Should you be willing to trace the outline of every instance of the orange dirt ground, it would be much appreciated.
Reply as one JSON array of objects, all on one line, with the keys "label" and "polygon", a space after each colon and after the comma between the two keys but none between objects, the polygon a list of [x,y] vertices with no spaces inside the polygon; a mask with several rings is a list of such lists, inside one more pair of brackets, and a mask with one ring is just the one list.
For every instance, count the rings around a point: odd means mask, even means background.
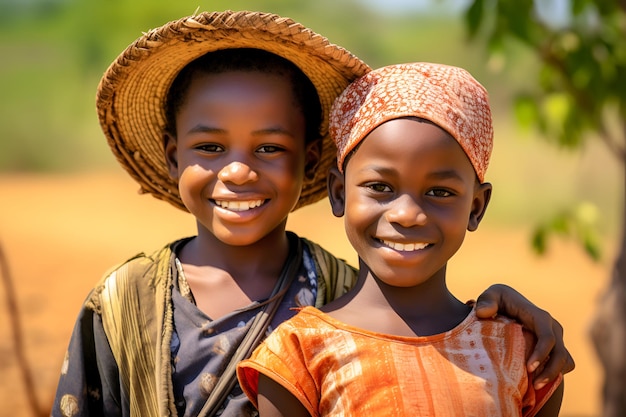
[{"label": "orange dirt ground", "polygon": [[[176,238],[193,234],[195,226],[190,216],[148,196],[137,196],[135,184],[124,173],[71,176],[0,176],[0,239],[9,261],[17,294],[28,357],[31,365],[39,400],[47,411],[51,405],[63,355],[79,307],[90,288],[106,269],[140,251],[149,252]],[[461,299],[474,298],[492,282],[505,282],[516,288],[540,306],[548,310],[564,325],[566,342],[577,363],[576,371],[567,375],[561,417],[600,416],[600,390],[602,373],[588,339],[588,329],[597,298],[607,281],[610,257],[601,264],[593,264],[575,245],[565,242],[556,242],[549,255],[543,258],[534,257],[528,246],[528,229],[503,230],[488,223],[488,217],[478,232],[468,235],[465,245],[449,266],[449,284]],[[31,416],[18,368],[8,315],[5,286],[0,286],[0,416]],[[353,262],[355,258],[345,239],[341,221],[331,217],[326,200],[294,213],[290,221],[290,229],[319,242],[333,252]]]}]

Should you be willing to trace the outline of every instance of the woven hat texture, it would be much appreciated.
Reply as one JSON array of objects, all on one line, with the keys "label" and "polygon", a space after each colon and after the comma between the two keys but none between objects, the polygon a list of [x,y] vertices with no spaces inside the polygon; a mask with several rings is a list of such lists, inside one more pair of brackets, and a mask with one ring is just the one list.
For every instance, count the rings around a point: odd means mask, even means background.
[{"label": "woven hat texture", "polygon": [[204,12],[172,21],[143,35],[126,48],[109,67],[99,84],[96,101],[99,120],[109,144],[118,161],[141,186],[141,191],[168,202],[181,209],[186,210],[180,198],[176,182],[170,179],[164,155],[162,141],[166,121],[165,102],[169,87],[180,70],[190,62],[210,51],[233,48],[257,48],[276,54],[293,62],[310,78],[319,95],[323,116],[320,134],[323,138],[322,157],[314,179],[305,183],[296,209],[326,197],[326,173],[335,160],[336,148],[328,134],[328,117],[332,103],[348,84],[371,69],[366,64],[348,51],[291,19],[268,13],[245,11],[225,11],[221,12]]},{"label": "woven hat texture", "polygon": [[432,63],[408,63],[383,67],[372,71],[355,81],[342,93],[333,106],[330,117],[330,133],[338,148],[337,160],[339,169],[342,170],[345,157],[375,128],[388,120],[412,116],[429,120],[445,130],[457,140],[467,155],[475,170],[480,181],[484,181],[493,145],[493,132],[491,111],[488,99],[488,94],[484,87],[465,70],[457,67]]}]

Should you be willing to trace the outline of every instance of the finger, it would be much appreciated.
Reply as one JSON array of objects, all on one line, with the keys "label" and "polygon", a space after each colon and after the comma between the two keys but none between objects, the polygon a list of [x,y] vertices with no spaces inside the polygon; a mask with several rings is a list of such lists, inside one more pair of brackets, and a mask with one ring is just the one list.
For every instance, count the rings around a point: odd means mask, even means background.
[{"label": "finger", "polygon": [[498,312],[498,300],[496,296],[492,293],[486,291],[478,297],[475,308],[476,314],[479,318],[485,319],[488,318],[492,318],[496,316]]},{"label": "finger", "polygon": [[[515,319],[534,334],[537,341],[527,363],[529,371],[534,372],[542,363],[547,362],[558,341],[562,347],[562,329],[548,312],[538,307],[521,294],[509,286],[502,284],[493,284],[477,300],[477,315],[482,318],[491,317],[496,313]],[[557,358],[567,352],[564,347],[557,349]],[[482,306],[482,311],[478,309]]]},{"label": "finger", "polygon": [[575,362],[573,358],[569,352],[567,352],[566,364],[565,365],[562,371],[563,374],[569,373],[575,369]]},{"label": "finger", "polygon": [[541,386],[554,379],[561,373],[571,372],[575,365],[573,359],[565,347],[563,339],[563,327],[548,312],[539,308],[518,292],[507,285],[501,284],[495,284],[488,288],[478,299],[476,305],[476,310],[478,317],[483,318],[493,317],[496,312],[509,317],[515,319],[536,336],[537,341],[527,362],[527,369],[537,375],[535,384]]},{"label": "finger", "polygon": [[518,292],[509,286],[502,284],[493,284],[478,297],[476,304],[476,311],[479,318],[493,318],[498,314],[519,320],[520,310],[520,306],[523,310],[524,306],[531,303]]},{"label": "finger", "polygon": [[551,381],[558,377],[565,364],[565,355],[558,355],[560,356],[550,357],[550,358],[545,365],[545,367],[540,367],[541,372],[537,373],[539,374],[534,377],[533,385],[536,390],[538,390],[542,388]]},{"label": "finger", "polygon": [[540,364],[545,363],[549,360],[550,356],[556,353],[558,358],[567,352],[563,344],[562,329],[560,325],[547,311],[543,310],[524,298],[516,298],[516,303],[508,302],[509,298],[503,297],[504,302],[500,307],[500,312],[505,314],[521,323],[525,328],[535,335],[536,342],[527,362],[527,365],[530,372],[534,372]]},{"label": "finger", "polygon": [[575,367],[575,363],[571,355],[564,345],[563,338],[563,329],[561,325],[555,321],[553,326],[553,330],[555,337],[555,344],[545,365],[543,366],[535,377],[534,382],[534,388],[539,389],[549,382],[557,378],[560,373],[565,374],[572,371]]},{"label": "finger", "polygon": [[559,374],[564,374],[570,372],[576,367],[573,359],[569,353],[566,354],[550,358],[539,374],[535,376],[533,385],[536,390],[541,389],[548,383],[557,378]]},{"label": "finger", "polygon": [[536,334],[537,341],[532,352],[527,361],[527,368],[529,372],[535,372],[541,364],[549,364],[554,367],[554,363],[564,356],[564,349],[554,349],[557,344],[557,339],[552,331],[548,332],[544,332],[540,334]]},{"label": "finger", "polygon": [[[520,293],[508,285],[502,284],[493,284],[478,297],[477,304],[477,309],[483,308],[484,314],[490,313],[490,317],[496,313],[493,309],[497,309],[497,313],[517,320],[529,328],[534,330],[534,323],[530,322],[540,318],[532,316],[541,310],[532,303]],[[549,327],[552,321],[551,318],[545,324]],[[480,314],[479,317],[485,317]],[[542,316],[541,319],[546,319]]]}]

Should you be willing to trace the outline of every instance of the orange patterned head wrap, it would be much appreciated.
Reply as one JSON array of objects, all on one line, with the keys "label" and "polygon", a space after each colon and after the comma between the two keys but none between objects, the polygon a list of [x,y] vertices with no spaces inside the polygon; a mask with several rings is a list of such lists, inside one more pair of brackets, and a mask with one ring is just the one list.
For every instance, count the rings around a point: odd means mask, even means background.
[{"label": "orange patterned head wrap", "polygon": [[491,112],[488,99],[488,94],[484,87],[465,70],[457,67],[430,63],[408,63],[383,67],[368,73],[350,84],[336,100],[330,114],[330,133],[338,148],[337,158],[338,167],[342,171],[346,156],[375,128],[385,122],[397,118],[414,116],[431,121],[446,131],[455,138],[464,150],[473,166],[480,181],[483,182],[493,145],[493,132]]}]

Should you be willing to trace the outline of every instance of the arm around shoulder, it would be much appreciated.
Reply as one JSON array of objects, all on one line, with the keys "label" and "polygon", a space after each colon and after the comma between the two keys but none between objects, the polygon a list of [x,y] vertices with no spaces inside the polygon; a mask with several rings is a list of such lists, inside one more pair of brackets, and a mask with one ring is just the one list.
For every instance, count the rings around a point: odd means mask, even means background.
[{"label": "arm around shoulder", "polygon": [[533,351],[528,359],[527,365],[530,372],[534,372],[539,368],[541,372],[536,372],[534,380],[537,389],[559,377],[560,374],[565,374],[573,370],[575,366],[574,360],[565,346],[563,336],[563,326],[546,311],[538,307],[517,291],[509,286],[501,284],[496,284],[491,286],[480,295],[476,303],[476,313],[479,318],[488,318],[498,314],[503,315],[516,320],[533,333],[537,340]]}]

